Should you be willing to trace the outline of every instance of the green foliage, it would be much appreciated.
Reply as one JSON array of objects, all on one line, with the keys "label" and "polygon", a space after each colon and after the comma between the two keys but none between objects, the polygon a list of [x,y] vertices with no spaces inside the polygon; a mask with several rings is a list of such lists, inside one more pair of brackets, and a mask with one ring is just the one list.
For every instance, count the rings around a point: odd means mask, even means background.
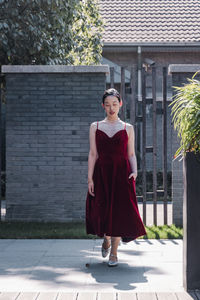
[{"label": "green foliage", "polygon": [[105,24],[104,23],[100,16],[100,14],[97,8],[97,1],[91,0],[87,0],[86,4],[79,5],[77,8],[77,13],[74,17],[74,21],[73,24],[72,29],[74,40],[74,46],[67,57],[74,65],[83,65],[98,64],[101,58],[102,46],[103,48],[102,35],[103,29]]},{"label": "green foliage", "polygon": [[[16,239],[32,239],[36,238],[47,239],[99,239],[99,237],[91,234],[86,234],[86,229],[85,222],[81,221],[79,222],[68,222],[64,223],[58,222],[46,222],[48,223],[40,222],[0,222],[0,238],[3,239],[15,238]],[[146,226],[147,235],[140,238],[149,239],[182,239],[183,235],[183,229],[172,224],[173,225],[153,226]]]},{"label": "green foliage", "polygon": [[178,135],[180,138],[180,148],[176,151],[175,156],[176,157],[179,155],[185,155],[187,151],[191,152],[192,151],[195,153],[200,152],[200,81],[194,78],[197,73],[195,73],[191,79],[188,78],[189,83],[185,84],[181,87],[174,87],[177,92],[170,106],[172,105],[172,112],[173,116],[172,120],[174,123],[174,128],[177,129]]},{"label": "green foliage", "polygon": [[102,47],[101,39],[103,28],[103,21],[101,20],[96,1],[87,0],[83,1],[77,0],[14,0],[0,0],[0,64],[79,64],[98,64],[101,57]]},{"label": "green foliage", "polygon": [[147,239],[182,239],[183,237],[183,228],[175,226],[173,223],[172,225],[154,226],[156,225],[150,226],[146,226],[146,229],[147,235],[142,238]]}]

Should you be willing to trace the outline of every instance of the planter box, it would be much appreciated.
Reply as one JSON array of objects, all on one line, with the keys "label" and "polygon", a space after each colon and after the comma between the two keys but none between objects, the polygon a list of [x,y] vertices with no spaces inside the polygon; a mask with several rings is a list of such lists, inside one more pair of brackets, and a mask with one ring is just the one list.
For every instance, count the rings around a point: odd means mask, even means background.
[{"label": "planter box", "polygon": [[183,208],[183,226],[184,230],[183,251],[183,279],[184,289],[189,290],[200,289],[200,154],[195,154],[189,151],[184,159],[183,168],[184,191]]}]

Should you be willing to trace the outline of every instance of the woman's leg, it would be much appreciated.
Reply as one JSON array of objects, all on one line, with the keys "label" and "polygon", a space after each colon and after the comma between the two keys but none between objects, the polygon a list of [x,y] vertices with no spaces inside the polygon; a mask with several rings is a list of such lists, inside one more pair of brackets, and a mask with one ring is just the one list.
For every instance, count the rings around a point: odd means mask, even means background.
[{"label": "woman's leg", "polygon": [[111,255],[110,260],[112,260],[116,261],[117,260],[116,256],[117,258],[117,251],[120,241],[121,237],[111,237],[111,254],[115,255],[113,256],[112,257]]},{"label": "woman's leg", "polygon": [[108,249],[109,248],[111,244],[110,239],[111,241],[111,237],[104,234],[104,238],[103,247],[104,249]]}]

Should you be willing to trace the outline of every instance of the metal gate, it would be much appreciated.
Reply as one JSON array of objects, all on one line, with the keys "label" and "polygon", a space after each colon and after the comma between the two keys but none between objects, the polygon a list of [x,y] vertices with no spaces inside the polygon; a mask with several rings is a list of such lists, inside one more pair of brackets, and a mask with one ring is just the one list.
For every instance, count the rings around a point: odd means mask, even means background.
[{"label": "metal gate", "polygon": [[[143,206],[143,221],[146,226],[147,220],[147,205],[148,201],[152,201],[153,209],[153,224],[157,225],[158,216],[157,211],[158,197],[162,198],[163,208],[163,218],[164,216],[163,224],[167,224],[168,216],[167,203],[168,205],[167,193],[167,189],[170,190],[167,186],[167,67],[163,67],[162,72],[162,107],[158,107],[158,103],[156,97],[156,67],[154,66],[148,68],[148,73],[151,73],[151,97],[146,96],[147,69],[143,67],[141,71],[141,94],[138,93],[138,73],[137,66],[133,65],[132,67],[121,67],[121,77],[120,84],[116,85],[114,76],[115,72],[114,67],[110,67],[110,82],[106,88],[113,87],[119,89],[123,100],[123,105],[120,114],[120,118],[125,121],[129,122],[133,125],[135,130],[135,146],[137,155],[138,169],[140,172],[142,184],[142,193],[137,196],[138,202],[142,202]],[[157,144],[157,118],[158,114],[162,116],[162,140],[162,189],[157,189],[157,153],[158,149]],[[151,104],[152,106],[152,144],[147,146],[147,121],[146,107]],[[147,192],[147,176],[146,161],[147,153],[151,153],[152,157],[152,190]],[[130,70],[130,81],[125,80],[125,70]]]}]

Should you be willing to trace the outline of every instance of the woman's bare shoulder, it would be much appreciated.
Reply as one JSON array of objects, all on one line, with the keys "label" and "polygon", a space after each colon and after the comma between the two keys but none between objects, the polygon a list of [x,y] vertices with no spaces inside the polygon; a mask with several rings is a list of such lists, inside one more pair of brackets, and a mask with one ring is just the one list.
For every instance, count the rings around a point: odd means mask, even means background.
[{"label": "woman's bare shoulder", "polygon": [[134,129],[134,126],[131,124],[126,122],[126,127],[129,132],[131,129]]},{"label": "woman's bare shoulder", "polygon": [[134,133],[134,128],[132,124],[126,122],[126,129],[128,133],[128,136],[130,136],[130,134]]},{"label": "woman's bare shoulder", "polygon": [[104,123],[105,122],[104,118],[103,120],[98,121],[96,121],[92,122],[90,126],[93,128],[97,128],[97,122],[98,122],[98,124]]},{"label": "woman's bare shoulder", "polygon": [[97,126],[97,121],[95,121],[91,123],[90,126],[93,127]]},{"label": "woman's bare shoulder", "polygon": [[104,123],[105,123],[105,119],[101,120],[97,122],[101,124]]},{"label": "woman's bare shoulder", "polygon": [[126,122],[126,127],[129,128],[133,127],[133,125],[129,123]]},{"label": "woman's bare shoulder", "polygon": [[97,129],[97,121],[95,121],[90,124],[90,128],[93,132],[94,131]]}]

